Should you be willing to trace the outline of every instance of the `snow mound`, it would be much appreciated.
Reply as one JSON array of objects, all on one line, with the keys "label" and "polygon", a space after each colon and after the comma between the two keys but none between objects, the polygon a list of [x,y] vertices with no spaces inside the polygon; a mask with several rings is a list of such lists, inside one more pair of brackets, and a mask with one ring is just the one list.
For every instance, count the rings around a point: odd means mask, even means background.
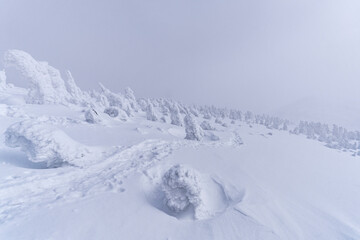
[{"label": "snow mound", "polygon": [[[162,178],[162,190],[164,193],[164,202],[167,207],[176,217],[185,212],[193,211],[193,217],[197,220],[202,220],[214,217],[226,211],[227,208],[232,205],[241,201],[242,194],[234,188],[227,187],[220,181],[200,173],[195,170],[182,165],[175,165],[165,172]],[[232,192],[228,192],[230,188]]]},{"label": "snow mound", "polygon": [[35,162],[45,162],[48,167],[58,167],[67,164],[79,166],[82,166],[86,165],[85,157],[90,153],[89,149],[83,145],[73,140],[62,131],[52,126],[39,121],[25,120],[14,124],[9,127],[8,128],[5,133],[5,144],[10,147],[14,148],[19,147],[26,153],[30,161]]}]

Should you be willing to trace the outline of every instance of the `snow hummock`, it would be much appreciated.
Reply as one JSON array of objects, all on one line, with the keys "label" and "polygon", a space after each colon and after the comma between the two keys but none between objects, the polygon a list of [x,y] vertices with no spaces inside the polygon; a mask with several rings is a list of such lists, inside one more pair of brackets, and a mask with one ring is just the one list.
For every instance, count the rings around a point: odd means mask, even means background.
[{"label": "snow hummock", "polygon": [[89,152],[89,149],[85,146],[77,142],[72,139],[62,131],[53,126],[47,124],[43,122],[31,120],[26,120],[15,123],[8,128],[5,133],[5,142],[7,146],[14,148],[20,147],[27,155],[30,161],[35,162],[45,162],[48,167],[58,167],[64,164],[67,164],[79,166],[83,166],[87,164],[84,158]]}]

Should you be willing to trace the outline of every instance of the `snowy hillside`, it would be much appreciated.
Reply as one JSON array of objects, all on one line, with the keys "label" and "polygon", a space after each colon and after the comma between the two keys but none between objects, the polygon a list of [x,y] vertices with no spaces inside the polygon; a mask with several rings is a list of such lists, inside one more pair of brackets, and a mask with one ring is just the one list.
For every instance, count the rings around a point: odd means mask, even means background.
[{"label": "snowy hillside", "polygon": [[[302,121],[298,123],[270,116],[207,106],[188,106],[170,99],[139,99],[130,88],[121,93],[115,93],[101,84],[98,90],[87,92],[79,89],[69,71],[64,79],[59,71],[47,63],[35,60],[27,53],[17,50],[11,50],[5,53],[4,62],[5,71],[0,71],[0,130],[1,134],[0,157],[0,239],[185,239],[282,239],[286,240],[305,239],[323,240],[342,239],[360,239],[360,177],[359,173],[360,165],[359,149],[360,132],[347,130],[341,126]],[[29,80],[29,87],[25,89],[11,85],[6,77],[6,68],[15,67]]]}]

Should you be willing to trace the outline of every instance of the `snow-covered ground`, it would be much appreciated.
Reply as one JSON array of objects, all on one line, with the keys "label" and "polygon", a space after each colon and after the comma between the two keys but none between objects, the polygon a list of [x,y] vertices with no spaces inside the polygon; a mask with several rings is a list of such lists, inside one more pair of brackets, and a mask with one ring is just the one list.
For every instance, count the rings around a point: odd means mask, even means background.
[{"label": "snow-covered ground", "polygon": [[[3,77],[0,93],[0,239],[12,240],[29,239],[257,239],[312,239],[316,240],[349,239],[360,239],[360,184],[358,148],[325,148],[325,142],[295,134],[296,125],[278,119],[255,120],[248,114],[224,111],[210,107],[189,107],[173,101],[164,99],[137,99],[130,88],[123,93],[114,93],[102,86],[100,91],[84,92],[78,89],[70,74],[67,81],[62,80],[61,75],[48,64],[40,63],[21,51],[10,51],[6,57],[30,79],[30,91],[9,85]],[[58,91],[62,91],[58,97],[50,96]],[[350,138],[352,142],[358,143],[357,137]]]}]

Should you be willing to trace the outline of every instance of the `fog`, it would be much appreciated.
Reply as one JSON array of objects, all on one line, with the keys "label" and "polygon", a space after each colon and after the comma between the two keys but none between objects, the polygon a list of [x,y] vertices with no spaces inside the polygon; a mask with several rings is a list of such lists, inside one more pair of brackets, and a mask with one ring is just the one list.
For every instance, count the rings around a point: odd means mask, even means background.
[{"label": "fog", "polygon": [[163,0],[133,0],[129,1],[113,0],[100,1],[70,0],[57,1],[47,0],[0,0],[0,54],[9,49],[20,49],[28,52],[39,60],[45,60],[61,70],[70,69],[79,86],[84,89],[96,88],[99,81],[115,91],[120,91],[127,86],[133,88],[137,96],[148,97],[167,97],[180,100],[186,103],[211,104],[265,112],[274,111],[295,102],[314,97],[323,101],[337,101],[352,105],[359,105],[360,71],[360,1],[356,0],[305,0],[301,1],[289,0],[260,1],[256,0],[217,1],[211,0],[183,1]]}]

